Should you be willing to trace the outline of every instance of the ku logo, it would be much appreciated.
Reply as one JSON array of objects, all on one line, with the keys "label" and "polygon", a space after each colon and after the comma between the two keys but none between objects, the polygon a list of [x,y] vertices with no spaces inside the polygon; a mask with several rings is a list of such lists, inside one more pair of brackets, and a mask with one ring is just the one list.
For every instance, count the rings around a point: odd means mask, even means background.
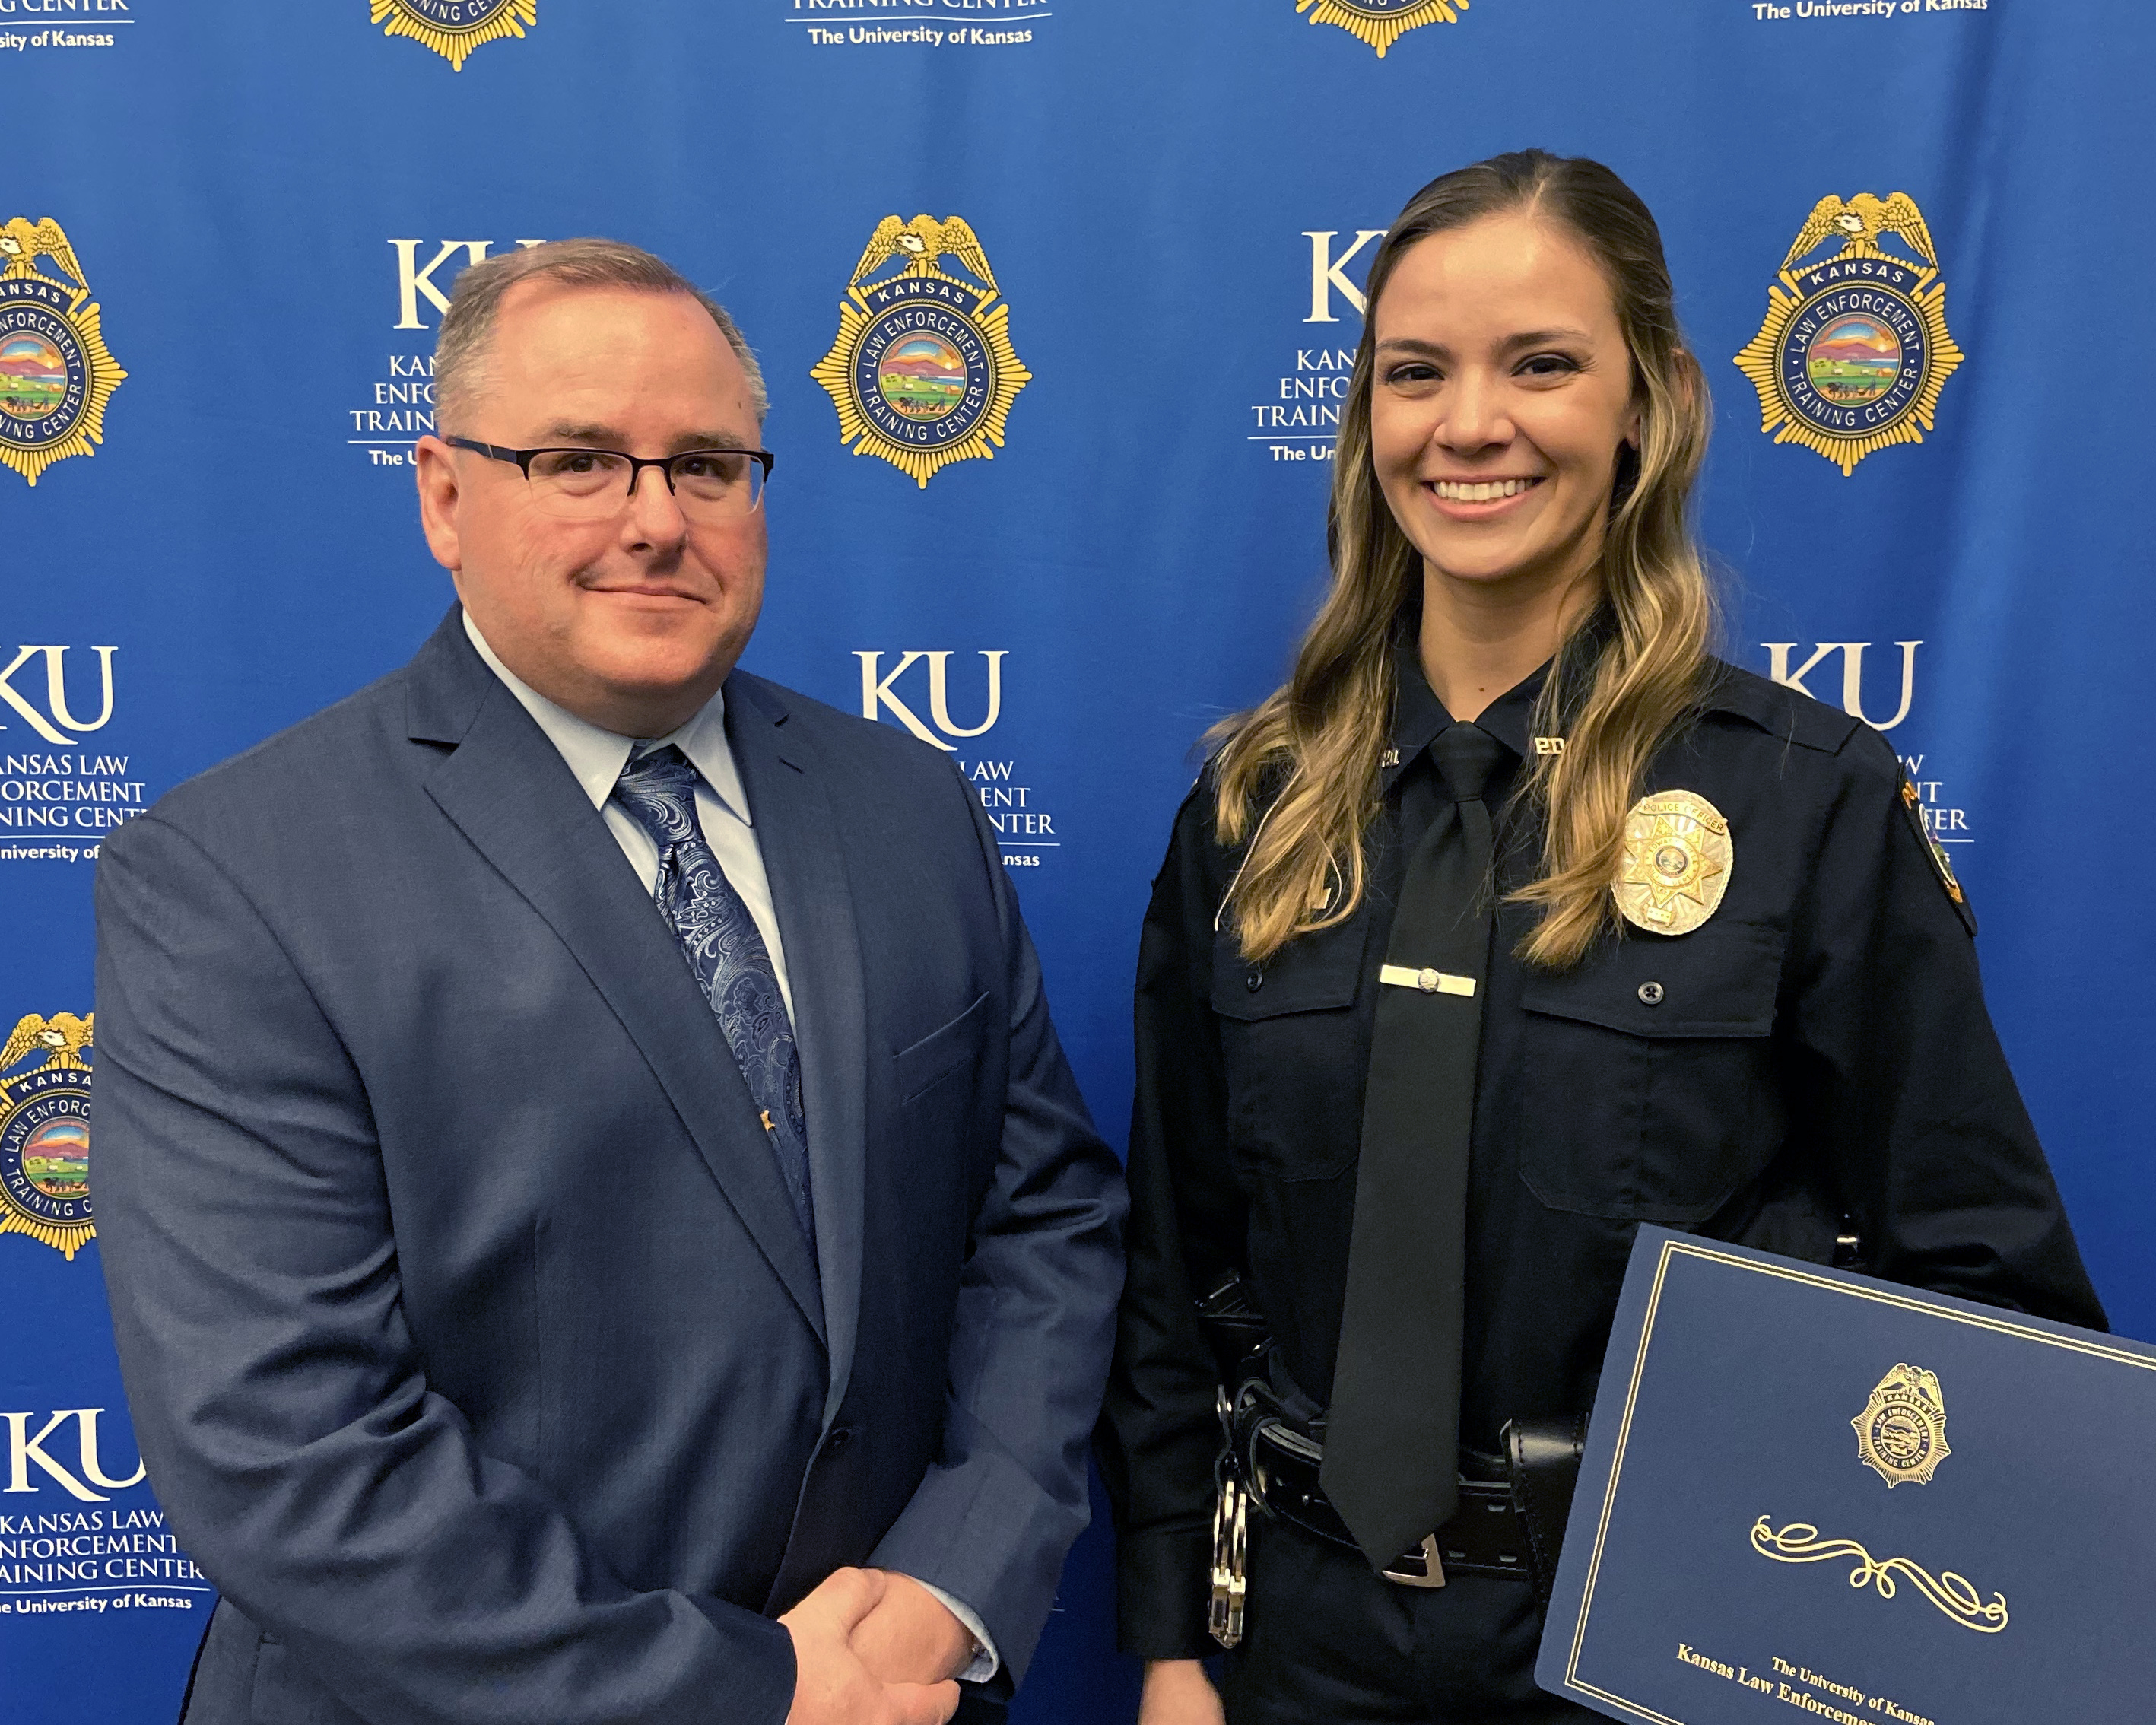
[{"label": "ku logo", "polygon": [[1799,643],[1762,643],[1770,656],[1769,673],[1772,680],[1818,699],[1831,699],[1807,686],[1804,679],[1821,669],[1832,654],[1842,654],[1840,706],[1845,712],[1883,732],[1893,729],[1909,716],[1913,697],[1915,658],[1921,639],[1893,643],[1901,649],[1900,699],[1892,717],[1883,721],[1871,717],[1866,712],[1863,701],[1863,655],[1871,642],[1816,643],[1810,655],[1792,670],[1790,660]]},{"label": "ku logo", "polygon": [[454,70],[460,72],[465,59],[480,45],[510,36],[522,38],[527,28],[536,25],[536,0],[370,0],[371,22],[383,26],[385,37],[405,37],[419,42],[449,60]]},{"label": "ku logo", "polygon": [[1361,255],[1372,242],[1382,239],[1384,229],[1356,230],[1352,242],[1335,249],[1333,242],[1341,237],[1338,230],[1305,230],[1302,236],[1311,242],[1311,286],[1310,314],[1302,321],[1312,323],[1342,321],[1333,307],[1336,293],[1358,318],[1367,311],[1366,297],[1361,287],[1344,273],[1348,265]]},{"label": "ku logo", "polygon": [[[876,454],[915,479],[921,489],[942,466],[971,459],[989,459],[1004,443],[1009,408],[1031,376],[1018,358],[1009,336],[1009,308],[974,229],[958,215],[937,220],[922,213],[906,223],[893,213],[880,222],[853,270],[833,347],[810,372],[834,400],[842,441],[858,455]],[[946,273],[944,259],[955,259],[964,275]]]},{"label": "ku logo", "polygon": [[[1761,403],[1763,431],[1813,449],[1840,467],[1846,478],[1867,455],[1898,443],[1919,443],[1932,429],[1943,385],[1964,357],[1948,331],[1937,249],[1918,206],[1899,191],[1883,199],[1862,191],[1846,202],[1832,194],[1818,202],[1783,261],[1761,330],[1733,362],[1755,384]],[[1829,243],[1840,248],[1821,262],[1801,263]],[[1890,238],[1899,251],[1883,249]]]},{"label": "ku logo", "polygon": [[[114,711],[113,646],[93,646],[90,650],[97,655],[101,679],[101,701],[95,721],[77,718],[69,707],[64,659],[66,646],[22,644],[0,675],[0,731],[8,728],[4,712],[11,711],[44,742],[64,747],[78,743],[80,735],[99,731],[110,722]],[[34,691],[38,679],[32,661],[42,657],[44,707],[42,711],[16,683],[19,675]]]},{"label": "ku logo", "polygon": [[116,1479],[107,1475],[100,1450],[99,1420],[106,1410],[100,1407],[54,1410],[41,1420],[35,1411],[0,1411],[0,1421],[7,1429],[7,1482],[0,1495],[34,1493],[54,1483],[80,1502],[110,1502],[109,1494],[139,1486],[146,1479],[146,1466],[138,1459],[136,1468],[126,1478]]},{"label": "ku logo", "polygon": [[0,223],[0,463],[22,475],[33,488],[45,469],[73,455],[95,455],[94,444],[103,442],[103,413],[113,393],[127,376],[103,341],[100,305],[91,301],[84,270],[59,223],[49,216],[35,223],[18,215]]},{"label": "ku logo", "polygon": [[[916,737],[948,752],[956,752],[956,740],[980,737],[993,727],[1000,716],[1002,661],[1009,655],[1008,649],[981,650],[978,656],[987,660],[985,716],[978,724],[968,728],[953,719],[950,701],[950,662],[955,655],[951,651],[908,650],[896,655],[896,662],[886,675],[881,670],[882,652],[856,650],[855,656],[860,661],[863,716],[876,720],[886,710]],[[925,722],[896,687],[911,669],[925,660],[928,722]]]},{"label": "ku logo", "polygon": [[[485,239],[446,239],[439,242],[429,260],[422,268],[418,259],[426,243],[416,239],[391,239],[387,242],[397,253],[397,288],[398,317],[392,327],[403,330],[433,327],[421,320],[419,307],[423,299],[438,316],[448,311],[449,296],[444,290],[463,269],[485,259],[493,243]],[[518,249],[531,249],[547,243],[539,239],[518,239],[513,243]]]},{"label": "ku logo", "polygon": [[1469,0],[1296,0],[1296,12],[1306,14],[1310,24],[1327,23],[1341,28],[1373,48],[1381,60],[1399,37],[1424,25],[1438,23],[1450,24],[1459,23],[1459,14],[1469,8]]}]

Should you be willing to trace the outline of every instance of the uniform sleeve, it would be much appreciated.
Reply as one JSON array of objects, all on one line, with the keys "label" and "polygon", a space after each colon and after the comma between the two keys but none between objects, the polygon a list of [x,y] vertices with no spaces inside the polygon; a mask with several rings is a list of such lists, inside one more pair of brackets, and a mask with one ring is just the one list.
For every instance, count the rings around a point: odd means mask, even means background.
[{"label": "uniform sleeve", "polygon": [[1194,1658],[1217,1651],[1206,1630],[1214,1461],[1219,1445],[1214,1363],[1196,1322],[1195,1296],[1244,1256],[1247,1214],[1228,1160],[1225,1086],[1209,993],[1214,920],[1220,886],[1209,863],[1209,775],[1183,805],[1142,927],[1135,999],[1136,1086],[1127,1169],[1132,1199],[1128,1273],[1097,1453],[1119,1532],[1119,1642],[1124,1651],[1142,1658]]},{"label": "uniform sleeve", "polygon": [[1784,964],[1784,1007],[1793,1008],[1799,1052],[1794,1094],[1807,1098],[1813,1141],[1830,1147],[1839,1196],[1856,1221],[1872,1275],[2096,1329],[2107,1325],[2088,1280],[2051,1173],[1984,1005],[1972,934],[1913,816],[1902,806],[1900,764],[1879,734],[1861,727],[1845,747],[1845,788],[1826,817],[1811,886]]}]

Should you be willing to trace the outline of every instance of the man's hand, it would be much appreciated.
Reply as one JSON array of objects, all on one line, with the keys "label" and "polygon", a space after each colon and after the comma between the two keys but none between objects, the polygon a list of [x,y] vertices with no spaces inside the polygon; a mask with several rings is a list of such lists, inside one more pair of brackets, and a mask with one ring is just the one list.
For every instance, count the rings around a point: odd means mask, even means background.
[{"label": "man's hand", "polygon": [[835,1571],[779,1620],[793,1638],[797,1664],[797,1685],[787,1725],[946,1725],[958,1703],[957,1682],[885,1682],[867,1668],[849,1644],[857,1629],[884,1601],[892,1579],[878,1571],[844,1568]]},{"label": "man's hand", "polygon": [[941,1601],[911,1577],[891,1572],[869,1572],[881,1575],[886,1585],[881,1599],[853,1630],[851,1648],[872,1675],[887,1683],[934,1684],[955,1677],[973,1661],[973,1643],[971,1633]]},{"label": "man's hand", "polygon": [[1224,1725],[1224,1705],[1199,1661],[1194,1660],[1150,1660],[1146,1666],[1138,1715],[1138,1725]]}]

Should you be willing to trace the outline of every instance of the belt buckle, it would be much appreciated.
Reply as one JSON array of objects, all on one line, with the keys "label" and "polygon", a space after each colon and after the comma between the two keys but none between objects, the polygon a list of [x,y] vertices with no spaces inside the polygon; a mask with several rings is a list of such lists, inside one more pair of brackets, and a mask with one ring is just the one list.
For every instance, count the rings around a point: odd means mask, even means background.
[{"label": "belt buckle", "polygon": [[1380,1572],[1384,1579],[1400,1585],[1428,1589],[1445,1587],[1446,1582],[1439,1549],[1436,1534],[1433,1532],[1423,1538],[1418,1553],[1404,1554],[1399,1563],[1418,1555],[1424,1567],[1419,1574],[1389,1567]]}]

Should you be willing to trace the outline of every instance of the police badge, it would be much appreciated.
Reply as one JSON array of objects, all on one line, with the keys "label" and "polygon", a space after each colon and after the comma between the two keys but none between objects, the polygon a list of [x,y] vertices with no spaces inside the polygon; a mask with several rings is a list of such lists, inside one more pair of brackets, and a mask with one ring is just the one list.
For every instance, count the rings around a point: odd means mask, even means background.
[{"label": "police badge", "polygon": [[[1849,475],[1866,455],[1895,444],[1917,443],[1934,427],[1933,416],[1943,383],[1964,357],[1948,331],[1936,251],[1921,212],[1909,195],[1897,192],[1884,199],[1861,192],[1847,203],[1832,194],[1818,203],[1783,262],[1764,323],[1733,362],[1753,381],[1760,398],[1763,431],[1816,450]],[[1792,266],[1830,240],[1839,239],[1841,249],[1825,260],[1793,273]],[[1914,261],[1885,252],[1878,242],[1889,234]]]},{"label": "police badge", "polygon": [[1929,1483],[1938,1464],[1952,1453],[1944,1439],[1946,1415],[1939,1379],[1930,1371],[1897,1363],[1873,1389],[1866,1409],[1851,1421],[1857,1435],[1860,1460],[1885,1480],[1890,1490],[1901,1482]]},{"label": "police badge", "polygon": [[[95,454],[92,445],[103,440],[102,418],[106,403],[126,374],[114,360],[101,336],[101,306],[88,301],[90,292],[79,261],[60,224],[48,216],[34,224],[18,215],[0,226],[0,463],[23,475],[32,487],[46,468],[72,455]],[[42,258],[73,285],[54,281],[39,269]]]},{"label": "police badge", "polygon": [[88,1183],[91,1069],[83,1055],[92,1045],[94,1019],[62,1012],[49,1019],[33,1014],[23,1017],[0,1050],[0,1075],[36,1055],[41,1063],[13,1079],[0,1079],[0,1233],[26,1233],[60,1251],[69,1260],[95,1234]]},{"label": "police badge", "polygon": [[1414,29],[1432,23],[1457,23],[1459,13],[1468,8],[1469,0],[1296,0],[1297,13],[1307,13],[1311,24],[1331,23],[1346,30],[1373,48],[1381,59],[1398,38]]},{"label": "police badge", "polygon": [[[1009,407],[1032,375],[1021,365],[1008,336],[1008,303],[995,304],[1000,292],[977,235],[956,215],[938,222],[923,213],[904,223],[895,213],[882,219],[853,271],[833,348],[811,371],[834,400],[841,439],[857,455],[876,454],[913,477],[921,489],[944,465],[974,458],[993,459],[993,446],[1002,447]],[[938,266],[944,257],[955,257],[976,282],[944,273]],[[870,282],[889,263],[904,260],[896,274]]]},{"label": "police badge", "polygon": [[371,23],[385,25],[384,36],[408,38],[419,42],[450,61],[453,69],[460,72],[465,60],[479,45],[510,36],[522,38],[526,28],[536,25],[536,0],[371,0]]},{"label": "police badge", "polygon": [[1711,917],[1722,901],[1734,865],[1727,821],[1709,801],[1688,790],[1672,790],[1641,797],[1625,818],[1623,857],[1613,892],[1625,920],[1646,932],[1673,936],[1691,932]]}]

